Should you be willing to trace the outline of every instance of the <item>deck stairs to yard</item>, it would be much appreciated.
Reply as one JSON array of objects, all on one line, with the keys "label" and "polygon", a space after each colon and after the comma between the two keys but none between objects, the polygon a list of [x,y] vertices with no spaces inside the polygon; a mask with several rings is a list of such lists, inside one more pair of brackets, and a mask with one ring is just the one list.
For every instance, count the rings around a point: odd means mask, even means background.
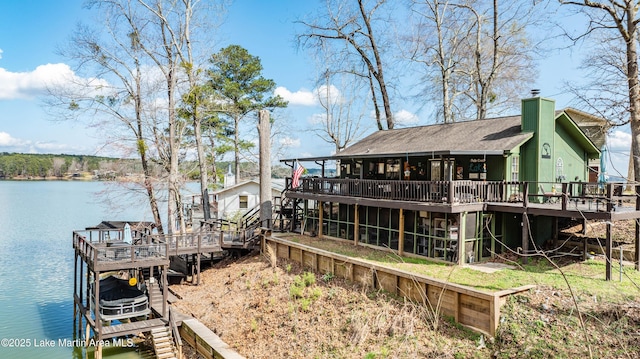
[{"label": "deck stairs to yard", "polygon": [[169,326],[164,327],[151,330],[151,336],[153,345],[156,355],[158,359],[180,359],[178,356],[178,352],[176,347],[172,336],[172,332]]},{"label": "deck stairs to yard", "polygon": [[283,196],[274,198],[273,217],[273,224],[272,229],[277,232],[283,232],[300,230],[299,228],[302,223],[303,215],[304,210],[302,206],[303,202],[296,199],[286,196],[286,189],[283,193]]},{"label": "deck stairs to yard", "polygon": [[147,287],[149,299],[153,310],[154,310],[158,313],[162,313],[162,305],[163,297],[162,292],[159,285],[157,281],[151,283],[147,280]]}]

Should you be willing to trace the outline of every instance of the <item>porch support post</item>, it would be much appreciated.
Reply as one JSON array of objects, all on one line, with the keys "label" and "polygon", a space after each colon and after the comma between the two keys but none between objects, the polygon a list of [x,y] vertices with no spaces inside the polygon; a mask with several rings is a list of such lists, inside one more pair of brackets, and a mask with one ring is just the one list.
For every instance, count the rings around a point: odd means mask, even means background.
[{"label": "porch support post", "polygon": [[321,239],[323,238],[323,203],[322,201],[318,201],[319,214],[318,215],[318,238]]},{"label": "porch support post", "polygon": [[164,265],[162,269],[162,275],[161,279],[162,287],[162,296],[163,300],[162,307],[162,317],[164,318],[168,318],[167,304],[168,296],[168,283],[167,274],[168,266]]},{"label": "porch support post", "polygon": [[398,255],[403,257],[404,253],[404,242],[405,232],[404,234],[405,221],[404,212],[403,208],[399,208],[399,224]]},{"label": "porch support post", "polygon": [[356,247],[359,243],[359,205],[355,203],[354,208],[354,244]]},{"label": "porch support post", "polygon": [[522,213],[522,246],[523,264],[527,264],[528,262],[529,240],[529,224],[527,212]]},{"label": "porch support post", "polygon": [[557,249],[558,243],[558,217],[553,217],[552,228],[553,248],[556,249]]},{"label": "porch support post", "polygon": [[458,257],[457,262],[458,265],[463,265],[465,262],[465,252],[466,248],[465,243],[466,221],[467,213],[466,211],[457,215],[458,227],[458,241],[457,252],[458,250],[457,257]]},{"label": "porch support post", "polygon": [[605,245],[606,265],[606,279],[607,281],[611,280],[612,260],[612,249],[611,226],[611,222],[607,220],[606,225],[606,241]]},{"label": "porch support post", "polygon": [[102,320],[100,314],[99,296],[100,292],[100,271],[94,271],[94,286],[93,290],[94,300],[94,317],[95,319],[94,332],[98,342],[102,339]]}]

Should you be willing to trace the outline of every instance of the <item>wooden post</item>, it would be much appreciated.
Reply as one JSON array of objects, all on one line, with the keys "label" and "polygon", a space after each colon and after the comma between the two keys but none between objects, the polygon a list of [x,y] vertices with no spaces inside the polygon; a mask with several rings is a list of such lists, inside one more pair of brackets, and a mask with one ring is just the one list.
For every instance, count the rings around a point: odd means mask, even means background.
[{"label": "wooden post", "polygon": [[454,319],[456,323],[460,323],[460,293],[456,291],[457,292],[453,292],[453,299],[454,315]]},{"label": "wooden post", "polygon": [[405,220],[403,208],[399,208],[399,224],[398,255],[403,257],[404,253],[404,239],[405,235],[404,230],[405,224]]},{"label": "wooden post", "polygon": [[[74,307],[73,312],[74,324],[75,322],[75,318],[78,311],[77,310],[77,304],[75,303],[77,295],[78,281],[78,255],[77,251],[75,251],[74,258],[74,283],[73,287]],[[80,282],[82,282],[81,279]]]},{"label": "wooden post", "polygon": [[100,318],[99,294],[100,292],[100,279],[99,272],[94,272],[94,308],[95,322],[95,326],[94,330],[98,341],[102,339],[101,336],[102,328],[102,321]]},{"label": "wooden post", "polygon": [[500,299],[498,296],[494,296],[490,303],[489,302],[490,308],[489,318],[490,324],[490,332],[494,334],[497,330],[498,326],[500,322]]},{"label": "wooden post", "polygon": [[529,237],[529,225],[528,216],[526,212],[525,211],[522,215],[522,248],[523,260],[523,264],[527,264],[528,263],[528,259]]},{"label": "wooden post", "polygon": [[201,254],[198,250],[197,257],[197,281],[196,285],[199,285],[200,283],[201,262]]},{"label": "wooden post", "polygon": [[271,133],[270,128],[269,110],[259,110],[259,116],[258,129],[259,135],[260,189],[260,215],[261,225],[267,228],[271,228],[272,223],[272,200],[271,177],[270,138]]},{"label": "wooden post", "polygon": [[553,217],[552,230],[553,234],[552,232],[553,245],[554,249],[557,249],[558,243],[558,217]]},{"label": "wooden post", "polygon": [[607,281],[611,280],[612,258],[612,249],[611,226],[611,222],[607,220],[606,225],[606,242],[605,246],[606,252],[605,251],[606,257],[606,279]]},{"label": "wooden post", "polygon": [[321,239],[323,238],[323,203],[322,201],[318,201],[319,214],[318,215],[318,238]]},{"label": "wooden post", "polygon": [[466,231],[466,220],[467,212],[464,212],[457,215],[458,227],[458,235],[457,258],[458,256],[457,264],[462,266],[465,262],[465,249],[466,251],[465,238],[464,234]]},{"label": "wooden post", "polygon": [[89,346],[90,340],[89,335],[90,337],[90,332],[91,328],[89,322],[87,322],[85,328],[84,346],[87,347]]},{"label": "wooden post", "polygon": [[162,294],[163,299],[162,308],[162,317],[167,319],[168,315],[167,311],[168,289],[168,285],[167,274],[168,266],[164,265],[166,266],[163,266],[161,282],[163,291]]},{"label": "wooden post", "polygon": [[359,205],[355,203],[354,208],[354,244],[356,247],[359,243]]}]

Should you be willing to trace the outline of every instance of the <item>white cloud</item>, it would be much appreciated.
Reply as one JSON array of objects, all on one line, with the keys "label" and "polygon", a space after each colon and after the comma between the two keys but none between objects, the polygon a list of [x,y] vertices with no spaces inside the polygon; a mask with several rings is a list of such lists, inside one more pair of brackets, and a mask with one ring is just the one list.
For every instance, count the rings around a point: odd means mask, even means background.
[{"label": "white cloud", "polygon": [[290,105],[313,106],[317,104],[317,100],[313,93],[309,91],[304,89],[294,92],[292,92],[287,89],[283,87],[277,87],[274,92],[275,95],[281,96],[284,100],[288,101]]},{"label": "white cloud", "polygon": [[629,151],[631,143],[631,136],[629,133],[619,130],[617,130],[612,132],[608,135],[607,142],[609,149],[614,150],[620,150]]},{"label": "white cloud", "polygon": [[[419,120],[418,116],[408,111],[403,109],[395,113],[394,116],[395,125],[403,127],[406,127],[417,124]],[[375,111],[372,110],[370,113],[370,118],[375,121]],[[381,113],[383,123],[386,127],[386,121],[384,117],[384,113]]]},{"label": "white cloud", "polygon": [[27,141],[22,140],[15,138],[14,138],[8,133],[4,132],[0,132],[0,147],[7,147],[20,146],[30,143]]},{"label": "white cloud", "polygon": [[321,98],[324,103],[328,97],[331,104],[341,104],[344,100],[342,96],[342,92],[338,88],[331,84],[328,88],[325,84],[313,90],[319,100]]},{"label": "white cloud", "polygon": [[326,123],[326,117],[327,119],[326,113],[315,113],[317,114],[312,114],[308,119],[308,123],[315,126],[316,125],[322,124]]},{"label": "white cloud", "polygon": [[58,143],[54,142],[37,142],[13,137],[8,132],[0,132],[0,152],[32,153],[80,153],[84,154],[93,152],[84,147]]},{"label": "white cloud", "polygon": [[48,87],[66,82],[67,79],[75,77],[69,66],[65,64],[60,63],[58,64],[48,64],[39,66],[34,70],[30,72],[10,72],[3,68],[0,68],[0,82],[2,85],[0,88],[0,99],[5,99],[28,98],[44,93]]},{"label": "white cloud", "polygon": [[0,49],[0,59],[2,59],[2,55],[3,51],[4,50]]},{"label": "white cloud", "polygon": [[280,140],[280,145],[284,146],[285,147],[295,147],[297,148],[301,146],[301,141],[298,137],[298,139],[291,138],[289,137],[285,137],[281,139]]},{"label": "white cloud", "polygon": [[419,122],[419,118],[414,114],[404,109],[399,111],[394,114],[396,124],[405,126],[414,125],[418,123]]}]

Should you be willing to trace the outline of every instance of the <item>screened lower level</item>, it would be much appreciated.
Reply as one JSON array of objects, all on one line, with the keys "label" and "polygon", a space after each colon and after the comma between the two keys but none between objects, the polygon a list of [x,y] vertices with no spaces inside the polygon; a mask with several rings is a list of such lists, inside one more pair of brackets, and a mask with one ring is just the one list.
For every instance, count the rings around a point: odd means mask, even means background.
[{"label": "screened lower level", "polygon": [[322,222],[321,232],[323,236],[335,237],[390,249],[404,254],[408,253],[452,262],[463,263],[477,262],[501,252],[503,218],[502,214],[479,212],[445,213],[387,208],[328,202],[323,202],[320,210],[318,201],[303,200],[302,229],[312,234],[320,234],[319,222]]}]

